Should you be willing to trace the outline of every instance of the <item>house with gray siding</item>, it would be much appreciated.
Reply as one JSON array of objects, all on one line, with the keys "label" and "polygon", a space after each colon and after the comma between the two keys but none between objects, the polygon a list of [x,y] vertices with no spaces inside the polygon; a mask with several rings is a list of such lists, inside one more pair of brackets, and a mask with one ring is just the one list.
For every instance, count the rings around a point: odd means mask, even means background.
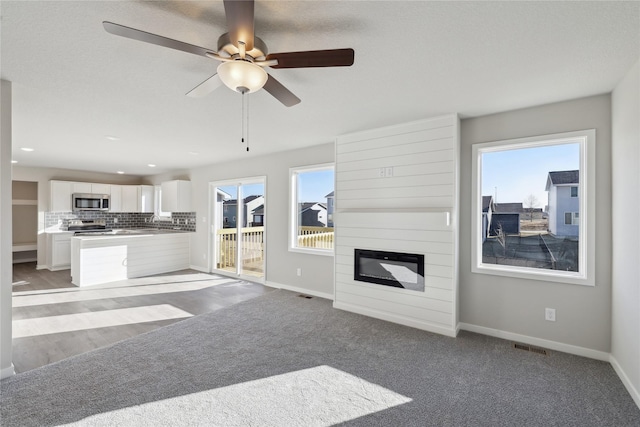
[{"label": "house with gray siding", "polygon": [[579,170],[570,170],[568,171],[557,171],[549,172],[545,189],[548,193],[549,232],[556,236],[562,236],[579,237],[579,209],[580,205],[579,194]]}]

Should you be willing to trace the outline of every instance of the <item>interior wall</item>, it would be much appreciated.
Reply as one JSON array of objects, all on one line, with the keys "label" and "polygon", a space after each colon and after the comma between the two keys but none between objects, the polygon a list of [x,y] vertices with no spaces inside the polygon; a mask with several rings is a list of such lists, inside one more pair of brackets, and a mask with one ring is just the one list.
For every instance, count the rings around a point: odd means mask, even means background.
[{"label": "interior wall", "polygon": [[[597,96],[463,120],[461,125],[460,276],[460,321],[464,324],[477,326],[484,332],[500,336],[503,332],[559,343],[594,352],[604,359],[610,350],[611,310],[611,96],[606,94]],[[595,286],[584,286],[471,273],[471,190],[475,177],[471,177],[472,155],[472,144],[571,131],[596,128],[596,131],[596,257]],[[556,308],[557,322],[544,321],[545,307]]]},{"label": "interior wall", "polygon": [[37,182],[38,192],[37,196],[38,202],[38,218],[37,222],[38,234],[37,263],[38,267],[44,267],[46,264],[46,235],[44,234],[45,228],[45,212],[49,211],[50,197],[50,180],[61,180],[83,182],[118,184],[133,184],[137,185],[142,183],[141,177],[115,174],[109,174],[86,171],[71,170],[51,168],[23,167],[14,164],[11,174],[11,179],[18,181],[28,181]]},{"label": "interior wall", "polygon": [[640,407],[640,226],[638,220],[640,216],[640,74],[640,60],[616,87],[612,95],[612,161],[613,165],[612,178],[613,237],[612,262],[612,361],[632,395]]},{"label": "interior wall", "polygon": [[[190,171],[188,179],[192,181],[192,200],[197,219],[197,230],[191,240],[191,263],[194,267],[204,270],[208,269],[208,247],[209,227],[207,227],[209,203],[209,182],[259,176],[266,176],[266,209],[265,213],[266,231],[266,282],[275,286],[282,285],[296,287],[317,295],[333,297],[333,257],[288,251],[289,197],[289,168],[334,162],[334,144],[330,143],[317,146],[258,157],[250,157],[244,160],[216,164]],[[296,269],[301,268],[301,276],[297,276]],[[175,178],[164,175],[162,180]]]},{"label": "interior wall", "polygon": [[12,362],[12,235],[11,219],[12,211],[11,159],[12,155],[12,83],[1,79],[0,84],[0,379],[14,374]]}]

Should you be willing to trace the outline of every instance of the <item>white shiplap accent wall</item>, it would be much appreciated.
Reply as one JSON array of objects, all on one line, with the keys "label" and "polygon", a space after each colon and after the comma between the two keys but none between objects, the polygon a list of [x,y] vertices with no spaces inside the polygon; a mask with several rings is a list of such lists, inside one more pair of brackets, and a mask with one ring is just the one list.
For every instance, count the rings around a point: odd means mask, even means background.
[{"label": "white shiplap accent wall", "polygon": [[[455,337],[458,323],[457,306],[457,222],[459,121],[456,114],[338,137],[336,144],[336,203],[335,222],[336,238],[334,307]],[[354,248],[425,254],[425,291],[421,292],[362,282],[353,280]],[[383,169],[393,168],[392,176],[380,176]]]}]

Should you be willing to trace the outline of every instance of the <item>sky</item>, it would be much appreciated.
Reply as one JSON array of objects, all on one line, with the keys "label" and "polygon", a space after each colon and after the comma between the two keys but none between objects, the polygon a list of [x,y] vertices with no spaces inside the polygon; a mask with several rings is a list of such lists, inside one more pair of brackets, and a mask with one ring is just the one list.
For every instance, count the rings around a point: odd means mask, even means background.
[{"label": "sky", "polygon": [[567,144],[491,152],[482,154],[482,168],[481,187],[483,196],[492,195],[496,203],[512,203],[523,202],[532,194],[538,199],[538,205],[533,207],[544,208],[548,203],[548,194],[545,189],[548,172],[552,171],[575,170],[579,169],[580,157],[580,146],[577,142],[573,144]]}]

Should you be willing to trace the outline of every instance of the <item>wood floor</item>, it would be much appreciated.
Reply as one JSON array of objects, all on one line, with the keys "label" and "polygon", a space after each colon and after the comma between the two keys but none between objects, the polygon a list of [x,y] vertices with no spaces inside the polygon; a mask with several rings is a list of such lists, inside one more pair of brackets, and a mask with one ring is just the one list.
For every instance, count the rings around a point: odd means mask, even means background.
[{"label": "wood floor", "polygon": [[272,289],[259,284],[188,270],[95,286],[79,288],[71,284],[70,271],[36,270],[35,263],[13,264],[13,362],[17,373],[24,372],[69,357],[109,345],[118,341],[197,315],[217,310],[264,294]]}]

